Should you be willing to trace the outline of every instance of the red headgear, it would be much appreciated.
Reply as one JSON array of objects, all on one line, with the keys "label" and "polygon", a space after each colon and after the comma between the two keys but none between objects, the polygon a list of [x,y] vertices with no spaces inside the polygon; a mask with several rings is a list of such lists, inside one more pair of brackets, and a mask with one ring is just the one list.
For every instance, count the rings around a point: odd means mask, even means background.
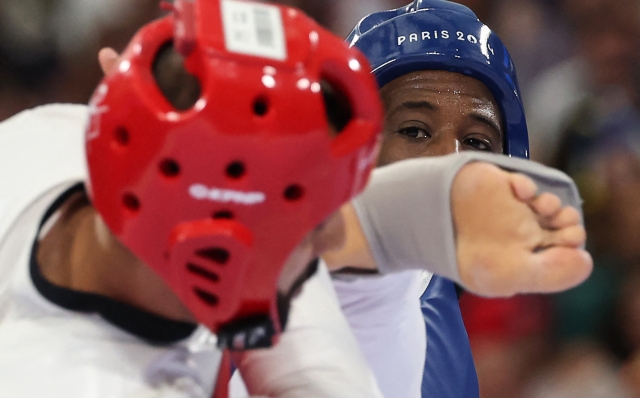
[{"label": "red headgear", "polygon": [[[382,115],[376,84],[364,57],[294,8],[235,0],[182,2],[176,1],[174,14],[143,27],[125,51],[117,69],[100,84],[91,101],[92,116],[85,139],[90,176],[89,189],[94,205],[111,230],[129,249],[163,278],[201,323],[233,340],[231,348],[248,348],[269,345],[280,330],[276,301],[276,284],[286,258],[305,235],[363,188],[377,154]],[[201,95],[193,107],[185,111],[176,110],[159,90],[152,70],[158,51],[171,41],[185,56],[185,68],[200,81]],[[326,80],[348,99],[353,117],[337,136],[331,137],[319,81]]]}]

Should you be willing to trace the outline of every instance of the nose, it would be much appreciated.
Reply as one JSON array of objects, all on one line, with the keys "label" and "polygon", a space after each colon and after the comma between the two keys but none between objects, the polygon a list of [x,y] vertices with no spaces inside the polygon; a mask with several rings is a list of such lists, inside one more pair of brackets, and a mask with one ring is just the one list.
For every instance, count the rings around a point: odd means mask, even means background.
[{"label": "nose", "polygon": [[345,235],[344,221],[341,214],[338,210],[328,218],[312,232],[311,237],[313,246],[314,254],[318,256],[327,251],[340,249],[344,243]]},{"label": "nose", "polygon": [[345,235],[344,221],[341,213],[337,211],[307,235],[298,245],[289,256],[284,265],[278,283],[278,288],[280,292],[289,292],[299,278],[312,260],[320,256],[327,251],[340,249],[344,243]]},{"label": "nose", "polygon": [[444,134],[438,134],[436,139],[429,143],[429,145],[427,148],[427,156],[441,156],[460,152],[461,148],[461,143],[458,138],[450,134],[442,133]]}]

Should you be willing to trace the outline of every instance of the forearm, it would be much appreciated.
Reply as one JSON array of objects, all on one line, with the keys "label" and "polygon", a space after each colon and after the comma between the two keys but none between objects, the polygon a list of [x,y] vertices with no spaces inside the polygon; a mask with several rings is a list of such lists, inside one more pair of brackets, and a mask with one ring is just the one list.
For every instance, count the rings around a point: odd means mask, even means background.
[{"label": "forearm", "polygon": [[250,351],[234,358],[250,394],[272,397],[356,397],[369,398],[382,397],[377,386],[372,372],[367,364],[349,327],[342,313],[325,267],[321,265],[317,274],[306,283],[300,295],[293,300],[289,323],[278,344],[271,349]]}]

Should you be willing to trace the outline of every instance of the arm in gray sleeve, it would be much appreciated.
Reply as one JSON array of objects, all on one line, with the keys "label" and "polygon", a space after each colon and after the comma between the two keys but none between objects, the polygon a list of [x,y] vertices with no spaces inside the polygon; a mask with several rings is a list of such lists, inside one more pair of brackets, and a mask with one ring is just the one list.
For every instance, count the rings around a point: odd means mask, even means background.
[{"label": "arm in gray sleeve", "polygon": [[455,281],[460,281],[457,267],[455,238],[450,199],[452,183],[459,170],[468,163],[476,161],[485,161],[509,171],[519,172],[528,176],[537,184],[539,193],[548,192],[556,195],[561,199],[563,206],[571,206],[581,211],[581,200],[573,180],[560,171],[526,160],[493,154],[468,152],[438,157],[411,159],[392,164],[375,170],[365,191],[352,202],[381,273],[388,273],[411,269],[425,269]]}]

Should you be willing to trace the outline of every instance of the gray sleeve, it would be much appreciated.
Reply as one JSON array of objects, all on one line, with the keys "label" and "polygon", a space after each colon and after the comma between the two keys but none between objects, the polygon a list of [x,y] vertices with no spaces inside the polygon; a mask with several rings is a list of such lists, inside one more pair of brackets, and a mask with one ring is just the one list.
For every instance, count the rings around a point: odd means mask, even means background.
[{"label": "gray sleeve", "polygon": [[410,159],[377,169],[373,173],[369,184],[364,192],[353,201],[355,209],[381,273],[388,273],[411,269],[423,269],[459,282],[459,276],[457,266],[454,228],[451,213],[450,194],[453,181],[457,173],[465,164],[476,161],[483,161],[494,164],[506,170],[523,173],[533,179],[538,186],[538,192],[549,192],[557,195],[565,206],[572,206],[581,211],[581,200],[574,182],[566,174],[531,161],[494,154],[468,152],[440,157]]}]

